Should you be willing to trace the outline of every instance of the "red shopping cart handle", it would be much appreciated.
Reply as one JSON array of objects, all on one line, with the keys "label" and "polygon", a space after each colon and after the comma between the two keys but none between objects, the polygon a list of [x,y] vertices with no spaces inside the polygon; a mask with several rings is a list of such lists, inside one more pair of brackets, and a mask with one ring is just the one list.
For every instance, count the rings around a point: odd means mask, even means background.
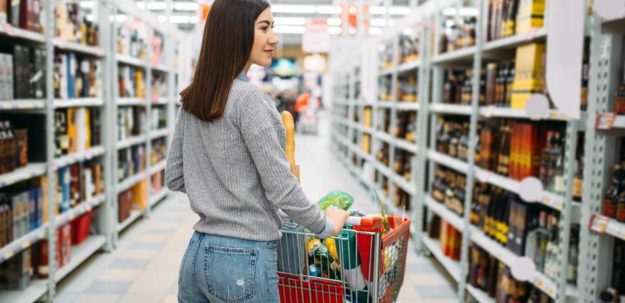
[{"label": "red shopping cart handle", "polygon": [[382,224],[382,218],[378,216],[358,217],[354,216],[350,216],[346,221],[347,224],[351,225],[367,227],[372,227],[381,226]]}]

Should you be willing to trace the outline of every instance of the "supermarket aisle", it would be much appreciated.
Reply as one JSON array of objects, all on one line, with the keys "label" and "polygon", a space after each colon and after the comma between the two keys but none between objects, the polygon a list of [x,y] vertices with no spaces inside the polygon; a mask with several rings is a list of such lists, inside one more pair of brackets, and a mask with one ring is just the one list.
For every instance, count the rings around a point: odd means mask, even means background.
[{"label": "supermarket aisle", "polygon": [[[176,302],[178,267],[197,217],[191,211],[185,196],[176,194],[161,203],[149,220],[143,220],[132,226],[128,232],[122,236],[119,249],[110,254],[99,254],[61,285],[60,292],[55,301],[62,303],[87,302],[91,303],[108,302],[130,302],[134,303],[149,302]],[[310,198],[316,200],[332,189],[340,189],[353,194],[357,202],[354,208],[367,213],[378,212],[365,191],[331,153],[328,148],[327,126],[323,125],[319,136],[301,136],[297,138],[297,159],[300,164],[302,184]],[[435,265],[428,259],[419,257],[410,252],[407,266],[406,277],[398,302],[414,302],[447,303],[455,302],[454,291]]]}]

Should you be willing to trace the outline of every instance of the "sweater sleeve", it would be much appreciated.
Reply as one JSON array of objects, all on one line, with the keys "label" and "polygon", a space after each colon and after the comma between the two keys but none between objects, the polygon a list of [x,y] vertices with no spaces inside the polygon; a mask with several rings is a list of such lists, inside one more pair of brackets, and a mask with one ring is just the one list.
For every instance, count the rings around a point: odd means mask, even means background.
[{"label": "sweater sleeve", "polygon": [[173,139],[170,145],[167,157],[167,164],[165,174],[166,184],[169,189],[173,191],[178,191],[186,193],[184,181],[183,166],[182,138],[184,135],[181,121],[183,117],[182,107],[178,114]]},{"label": "sweater sleeve", "polygon": [[240,113],[238,122],[243,139],[258,171],[265,194],[268,200],[278,208],[282,209],[293,220],[316,234],[322,233],[326,227],[326,221],[325,216],[318,207],[307,198],[291,171],[278,131],[285,133],[280,117],[268,95],[259,90],[252,90],[240,104]]}]

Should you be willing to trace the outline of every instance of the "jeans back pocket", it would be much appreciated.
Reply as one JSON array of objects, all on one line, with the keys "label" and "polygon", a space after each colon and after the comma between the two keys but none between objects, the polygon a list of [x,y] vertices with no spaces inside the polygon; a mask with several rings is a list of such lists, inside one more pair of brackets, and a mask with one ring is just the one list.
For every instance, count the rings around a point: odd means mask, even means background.
[{"label": "jeans back pocket", "polygon": [[255,279],[258,250],[254,249],[232,248],[228,247],[216,246],[208,244],[206,248],[204,268],[204,272],[207,284],[207,289],[209,293],[223,301],[232,303],[239,302],[244,302],[254,298]]}]

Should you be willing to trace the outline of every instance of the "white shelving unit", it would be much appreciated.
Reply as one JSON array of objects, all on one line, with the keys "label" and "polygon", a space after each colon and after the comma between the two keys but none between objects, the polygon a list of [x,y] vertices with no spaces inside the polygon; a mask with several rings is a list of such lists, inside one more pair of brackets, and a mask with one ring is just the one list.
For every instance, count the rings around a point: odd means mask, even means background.
[{"label": "white shelving unit", "polygon": [[[138,9],[134,2],[117,0],[99,1],[91,0],[93,5],[80,8],[89,11],[100,29],[98,47],[94,47],[62,40],[54,36],[53,30],[37,33],[14,27],[8,24],[0,24],[0,38],[5,44],[26,45],[45,49],[45,90],[47,95],[39,99],[0,100],[0,112],[15,115],[38,113],[46,127],[37,130],[45,140],[45,145],[39,146],[37,141],[28,147],[33,150],[40,149],[44,155],[42,160],[32,161],[26,166],[0,176],[0,188],[4,189],[17,183],[44,176],[48,204],[44,205],[49,218],[39,227],[0,248],[0,263],[11,261],[19,253],[34,246],[39,241],[46,240],[50,243],[48,254],[50,258],[49,279],[36,279],[24,290],[0,290],[0,302],[29,303],[42,300],[48,302],[54,301],[57,284],[70,275],[88,259],[101,250],[112,251],[116,246],[120,231],[145,214],[149,217],[150,208],[168,197],[169,192],[165,187],[157,192],[149,188],[148,193],[147,210],[133,213],[130,219],[121,224],[117,222],[117,194],[121,189],[130,187],[140,181],[148,181],[150,176],[164,169],[167,164],[163,161],[152,167],[147,163],[145,171],[122,182],[115,182],[114,173],[117,167],[114,161],[118,150],[139,144],[151,145],[150,139],[168,138],[173,131],[173,115],[180,78],[180,66],[174,66],[179,50],[189,46],[187,36],[174,26],[159,22],[157,17],[148,12]],[[59,157],[55,157],[55,109],[98,108],[100,113],[102,143],[97,146]],[[57,214],[57,206],[52,202],[57,190],[53,182],[61,168],[93,159],[101,159],[104,167],[104,192],[79,203],[67,211]],[[97,78],[102,87],[97,97],[66,99],[55,98],[53,78],[55,64],[54,60],[57,53],[72,53],[98,62]],[[149,61],[116,54],[115,25],[110,17],[116,13],[122,13],[130,18],[136,18],[163,35],[167,44],[163,53],[164,63],[153,66]],[[160,106],[167,111],[167,126],[161,129],[149,129],[141,136],[118,142],[115,130],[117,126],[116,110],[118,106],[143,106],[149,115],[152,106]],[[167,93],[151,104],[147,98],[116,98],[118,63],[145,69],[146,97],[150,91],[151,72],[167,74]],[[91,231],[98,231],[82,243],[72,247],[71,262],[60,268],[56,265],[56,229],[93,210],[94,222]],[[55,1],[43,1],[41,18],[43,29],[55,29],[54,7]],[[174,48],[178,49],[175,55]]]}]

